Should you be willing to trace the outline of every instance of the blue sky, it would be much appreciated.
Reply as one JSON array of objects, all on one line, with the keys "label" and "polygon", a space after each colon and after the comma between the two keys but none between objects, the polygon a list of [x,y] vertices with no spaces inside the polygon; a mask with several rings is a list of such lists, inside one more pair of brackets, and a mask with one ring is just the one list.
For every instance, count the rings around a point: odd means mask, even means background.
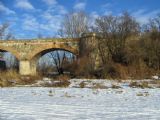
[{"label": "blue sky", "polygon": [[104,15],[112,14],[114,15],[118,15],[122,13],[123,11],[127,11],[132,15],[141,23],[146,23],[149,18],[153,18],[156,14],[160,13],[160,0],[0,0],[0,24],[4,22],[9,22],[10,24],[10,29],[16,38],[22,39],[25,38],[36,38],[39,33],[43,36],[47,36],[49,37],[56,36],[57,32],[57,31],[60,27],[61,20],[62,20],[64,15],[67,13],[75,11],[84,11],[94,19],[99,16]]}]

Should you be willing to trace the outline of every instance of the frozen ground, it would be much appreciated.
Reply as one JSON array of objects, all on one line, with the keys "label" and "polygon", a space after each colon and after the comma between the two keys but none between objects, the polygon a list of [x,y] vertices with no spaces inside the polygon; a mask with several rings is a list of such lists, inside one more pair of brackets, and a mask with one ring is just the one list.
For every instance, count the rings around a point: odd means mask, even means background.
[{"label": "frozen ground", "polygon": [[[139,120],[160,120],[160,88],[148,89],[129,88],[126,84],[121,84],[122,88],[116,89],[109,88],[105,89],[78,88],[72,88],[77,85],[76,81],[68,88],[55,88],[33,87],[22,87],[4,88],[0,88],[0,120],[80,120],[84,119],[91,120],[124,120],[128,119]],[[105,84],[110,84],[110,82],[101,81]]]}]

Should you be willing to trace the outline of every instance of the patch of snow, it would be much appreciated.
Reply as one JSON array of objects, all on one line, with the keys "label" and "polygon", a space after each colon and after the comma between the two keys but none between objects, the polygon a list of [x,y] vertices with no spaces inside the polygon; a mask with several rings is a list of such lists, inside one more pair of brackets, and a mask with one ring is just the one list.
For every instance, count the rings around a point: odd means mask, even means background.
[{"label": "patch of snow", "polygon": [[70,81],[71,83],[69,87],[74,87],[79,88],[80,87],[80,83],[84,82],[86,84],[85,87],[86,88],[90,88],[95,87],[93,86],[97,84],[102,85],[107,87],[111,87],[113,84],[116,85],[120,86],[121,84],[116,81],[112,80],[100,79],[96,80],[98,79],[91,79],[93,80],[89,79],[71,79]]},{"label": "patch of snow", "polygon": [[[86,119],[89,120],[108,120],[117,119],[124,120],[122,119],[145,120],[152,119],[156,120],[160,119],[160,88],[151,89],[147,88],[146,89],[130,88],[121,83],[115,82],[117,81],[96,80],[80,80],[72,79],[70,87],[66,88],[62,88],[30,87],[20,87],[4,88],[0,88],[0,120],[73,120],[71,119],[80,120]],[[95,83],[103,83],[108,86],[115,84],[122,86],[122,88],[118,89],[114,89],[110,88],[106,89],[102,89],[74,88],[74,86],[78,86],[81,81],[87,82],[89,88]]]},{"label": "patch of snow", "polygon": [[45,81],[50,81],[51,79],[46,77],[42,79]]},{"label": "patch of snow", "polygon": [[152,76],[152,79],[159,80],[160,78],[159,76]]}]

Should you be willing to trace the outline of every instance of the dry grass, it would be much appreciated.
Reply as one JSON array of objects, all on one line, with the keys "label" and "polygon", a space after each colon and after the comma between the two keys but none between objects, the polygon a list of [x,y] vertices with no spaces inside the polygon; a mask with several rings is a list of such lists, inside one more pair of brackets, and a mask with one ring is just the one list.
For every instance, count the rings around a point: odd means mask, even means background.
[{"label": "dry grass", "polygon": [[70,76],[68,75],[60,75],[54,78],[57,80],[65,81],[70,80]]},{"label": "dry grass", "polygon": [[20,78],[20,76],[16,71],[12,70],[9,70],[7,71],[2,72],[1,70],[0,74],[0,78],[3,79],[15,79]]},{"label": "dry grass", "polygon": [[149,84],[150,84],[155,87],[160,88],[160,80],[151,80],[150,82],[149,80]]},{"label": "dry grass", "polygon": [[135,94],[138,96],[145,96],[143,97],[149,96],[149,93],[147,92],[142,92]]},{"label": "dry grass", "polygon": [[79,85],[80,88],[85,88],[86,86],[86,84],[83,80]]},{"label": "dry grass", "polygon": [[145,81],[141,82],[134,82],[136,81],[132,82],[129,84],[130,87],[135,88],[140,88],[144,89],[145,88],[152,88],[149,84],[149,83]]},{"label": "dry grass", "polygon": [[93,89],[106,89],[109,88],[101,83],[96,83],[94,84],[93,85]]},{"label": "dry grass", "polygon": [[103,75],[101,77],[104,75],[105,75],[104,78],[111,79],[109,78],[116,79],[124,79],[122,80],[127,79],[147,79],[152,77],[150,76],[152,76],[158,71],[156,71],[152,69],[147,67],[143,62],[135,63],[128,65],[124,65],[117,63],[110,62],[110,64],[105,66],[102,72]]},{"label": "dry grass", "polygon": [[7,70],[9,71],[1,72],[0,73],[0,87],[8,87],[18,85],[25,85],[34,83],[38,80],[42,79],[42,77],[37,75],[38,76],[21,76],[17,71],[11,70]]},{"label": "dry grass", "polygon": [[1,87],[5,87],[12,86],[17,83],[17,81],[21,80],[20,79],[20,76],[19,75],[16,71],[10,70],[11,71],[0,72],[0,85]]},{"label": "dry grass", "polygon": [[112,84],[111,88],[113,89],[117,89],[122,88],[120,86],[113,84]]}]

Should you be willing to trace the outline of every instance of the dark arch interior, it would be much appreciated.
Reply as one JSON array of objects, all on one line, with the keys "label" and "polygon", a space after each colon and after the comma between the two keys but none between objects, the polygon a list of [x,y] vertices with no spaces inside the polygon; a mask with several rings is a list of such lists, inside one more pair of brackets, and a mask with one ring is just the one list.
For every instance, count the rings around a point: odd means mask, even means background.
[{"label": "dark arch interior", "polygon": [[1,54],[3,52],[8,52],[4,50],[2,50],[0,49]]},{"label": "dark arch interior", "polygon": [[10,69],[18,71],[19,67],[19,61],[18,60],[11,52],[3,50],[0,49],[0,70],[9,70]]},{"label": "dark arch interior", "polygon": [[[54,74],[62,74],[59,72],[62,72],[64,74],[69,73],[68,68],[67,70],[67,66],[72,64],[76,59],[76,55],[75,55],[71,52],[67,50],[61,49],[47,49],[49,50],[45,50],[38,54],[37,56],[39,56],[37,63],[37,68],[38,72],[42,73],[43,74],[48,74],[46,75],[51,74],[49,75]],[[58,70],[57,68],[58,66]]]}]

